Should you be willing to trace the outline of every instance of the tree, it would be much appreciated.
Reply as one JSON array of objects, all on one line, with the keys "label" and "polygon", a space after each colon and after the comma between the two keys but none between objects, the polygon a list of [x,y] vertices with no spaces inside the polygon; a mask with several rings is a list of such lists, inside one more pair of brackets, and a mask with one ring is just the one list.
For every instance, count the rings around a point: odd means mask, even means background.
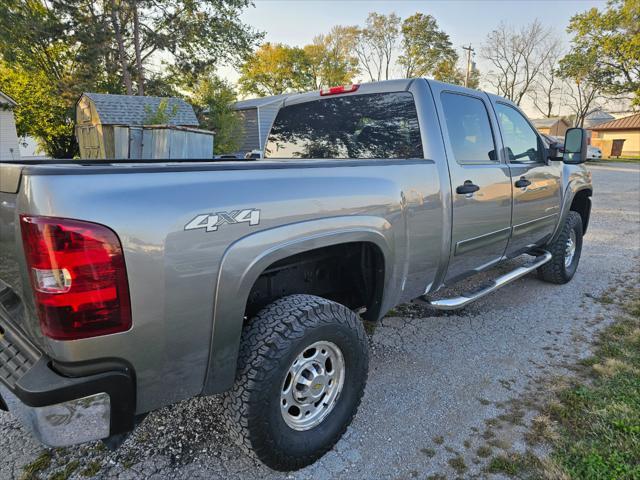
[{"label": "tree", "polygon": [[355,53],[359,61],[359,65],[362,72],[366,73],[371,81],[379,81],[383,79],[389,79],[391,64],[399,36],[401,19],[394,13],[386,15],[370,12],[367,18],[365,27],[356,31],[356,37],[353,45]]},{"label": "tree", "polygon": [[38,139],[40,148],[48,155],[60,158],[72,158],[78,151],[73,129],[74,105],[81,91],[87,86],[105,79],[97,66],[83,63],[83,58],[77,55],[78,51],[66,38],[63,26],[49,8],[38,0],[5,0],[0,7],[0,88],[14,98],[19,104],[14,110],[19,135],[33,135]]},{"label": "tree", "polygon": [[177,114],[178,108],[178,104],[169,105],[169,99],[163,98],[155,109],[146,104],[144,108],[146,115],[143,121],[144,125],[161,125],[168,124],[173,117]]},{"label": "tree", "polygon": [[[402,53],[398,60],[403,69],[404,78],[431,76],[439,69],[443,81],[450,81],[443,78],[453,78],[457,72],[455,67],[458,57],[447,34],[439,29],[434,16],[417,13],[403,20],[402,27]],[[446,74],[445,70],[450,70]]]},{"label": "tree", "polygon": [[30,71],[18,66],[8,66],[6,62],[0,61],[0,89],[16,100],[17,104],[14,111],[18,136],[33,135],[38,138],[40,147],[48,155],[55,158],[72,158],[78,154],[78,148],[74,134],[74,111],[68,104],[64,98],[59,95],[56,86],[43,71]]},{"label": "tree", "polygon": [[243,93],[252,93],[261,96],[282,94],[286,92],[307,90],[315,88],[314,72],[308,56],[303,49],[279,44],[265,43],[252,55],[247,58],[240,71],[241,75],[238,82]]},{"label": "tree", "polygon": [[532,89],[537,78],[551,53],[556,50],[558,41],[550,28],[545,28],[537,18],[530,24],[520,29],[516,30],[504,23],[499,24],[498,28],[489,33],[481,50],[481,54],[493,68],[486,75],[487,82],[495,89],[496,93],[509,99],[519,105]]},{"label": "tree", "polygon": [[232,110],[232,104],[237,100],[236,93],[229,83],[212,74],[204,74],[199,78],[190,94],[189,99],[193,106],[199,119],[201,128],[215,131],[214,148],[214,154],[232,153],[239,150],[244,132],[242,120],[236,111]]},{"label": "tree", "polygon": [[312,44],[303,47],[304,51],[308,58],[310,66],[310,71],[314,79],[313,83],[316,88],[347,84],[352,82],[354,77],[358,72],[358,59],[354,52],[357,39],[357,27],[334,26],[328,34],[315,36]]},{"label": "tree", "polygon": [[560,97],[563,90],[562,79],[558,71],[558,63],[561,53],[560,43],[553,45],[554,49],[550,51],[548,56],[543,64],[531,90],[529,94],[534,106],[544,117],[549,118],[553,116],[553,110],[562,99]]},{"label": "tree", "polygon": [[[73,129],[74,105],[82,92],[129,93],[175,96],[192,86],[198,76],[221,63],[239,63],[262,35],[239,21],[239,13],[250,4],[250,0],[204,0],[197,2],[186,0],[90,0],[1,0],[0,5],[0,59],[4,89],[20,103],[15,112],[22,133],[36,136],[44,150],[53,157],[70,158],[78,153]],[[163,69],[153,68],[152,64],[161,64]]]},{"label": "tree", "polygon": [[600,109],[599,101],[602,97],[601,71],[597,69],[597,53],[593,50],[589,56],[575,56],[570,54],[561,59],[558,70],[563,78],[566,80],[567,94],[569,100],[567,103],[573,114],[574,122],[574,126],[583,127],[585,119],[588,115]]},{"label": "tree", "polygon": [[[89,0],[51,0],[50,13],[60,22],[69,44],[76,45],[79,51],[91,52],[93,61],[103,67],[108,66],[107,71],[117,72],[124,92],[144,95],[146,78],[153,70],[152,65],[158,63],[175,66],[182,72],[196,76],[221,63],[239,64],[257,43],[262,34],[242,23],[239,17],[242,11],[251,4],[249,0],[203,0],[196,2],[189,0],[104,0],[100,3]],[[45,0],[25,0],[34,3],[39,3]],[[137,83],[135,90],[132,82],[135,77]],[[14,3],[21,0],[6,0]]]},{"label": "tree", "polygon": [[569,63],[591,63],[599,74],[591,79],[606,93],[612,95],[622,95],[633,93],[635,105],[640,105],[640,0],[610,0],[604,12],[594,8],[572,17],[567,31],[573,34],[570,53],[565,57]]}]

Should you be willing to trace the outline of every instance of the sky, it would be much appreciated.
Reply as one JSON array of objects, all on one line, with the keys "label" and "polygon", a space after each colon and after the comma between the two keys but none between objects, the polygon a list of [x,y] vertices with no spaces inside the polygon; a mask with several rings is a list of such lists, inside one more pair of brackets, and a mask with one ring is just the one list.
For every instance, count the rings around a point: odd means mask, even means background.
[{"label": "sky", "polygon": [[[433,15],[441,28],[448,34],[461,59],[465,53],[461,46],[470,44],[476,51],[476,63],[481,72],[487,69],[479,55],[480,46],[490,31],[503,21],[516,27],[525,25],[538,18],[553,28],[567,47],[570,38],[565,30],[572,16],[593,7],[604,8],[607,0],[387,0],[254,0],[256,5],[245,10],[241,17],[244,22],[261,31],[266,32],[265,41],[300,46],[310,43],[315,35],[328,32],[334,25],[363,25],[369,12],[373,11],[386,14],[394,12],[403,19],[417,12]],[[239,76],[232,68],[224,68],[219,72],[229,80],[235,82]]]}]

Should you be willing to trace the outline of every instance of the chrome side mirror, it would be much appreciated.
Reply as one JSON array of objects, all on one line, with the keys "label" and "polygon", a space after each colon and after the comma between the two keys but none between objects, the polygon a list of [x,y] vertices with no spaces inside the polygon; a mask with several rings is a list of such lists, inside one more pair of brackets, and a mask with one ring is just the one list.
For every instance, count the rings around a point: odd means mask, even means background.
[{"label": "chrome side mirror", "polygon": [[587,158],[588,149],[587,144],[587,131],[581,128],[571,128],[566,131],[565,137],[563,161],[568,164],[577,164],[584,163]]}]

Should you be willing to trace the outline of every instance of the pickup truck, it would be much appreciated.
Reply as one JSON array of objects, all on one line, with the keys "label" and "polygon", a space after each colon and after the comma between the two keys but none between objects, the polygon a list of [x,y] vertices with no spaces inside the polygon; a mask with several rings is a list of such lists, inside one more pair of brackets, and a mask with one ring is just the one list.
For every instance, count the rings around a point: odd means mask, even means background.
[{"label": "pickup truck", "polygon": [[[220,394],[230,435],[249,453],[275,470],[295,470],[316,461],[337,442],[358,410],[368,372],[367,338],[362,320],[376,322],[397,304],[416,300],[437,309],[458,309],[535,270],[541,280],[563,285],[575,275],[589,221],[592,191],[591,178],[583,163],[587,153],[585,131],[571,128],[567,133],[563,153],[545,142],[514,103],[487,93],[419,78],[338,87],[286,97],[274,121],[261,159],[217,161],[92,161],[7,162],[0,165],[0,406],[14,415],[46,445],[62,446],[101,439],[115,448],[148,412],[196,396]],[[436,291],[508,259],[519,266],[470,291],[443,298],[433,297]]]}]

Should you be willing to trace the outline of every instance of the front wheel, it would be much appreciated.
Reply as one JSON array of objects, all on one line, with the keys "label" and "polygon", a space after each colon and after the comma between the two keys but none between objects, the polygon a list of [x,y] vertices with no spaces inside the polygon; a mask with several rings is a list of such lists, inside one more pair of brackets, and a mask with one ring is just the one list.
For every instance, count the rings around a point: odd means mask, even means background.
[{"label": "front wheel", "polygon": [[582,218],[579,213],[570,210],[560,233],[554,242],[548,246],[549,252],[553,255],[551,260],[538,269],[538,274],[539,278],[550,283],[563,284],[569,282],[573,277],[577,269],[581,253],[583,240]]},{"label": "front wheel", "polygon": [[236,382],[234,386],[224,397],[225,419],[229,431],[243,449],[273,469],[285,471],[298,469],[312,463],[326,453],[340,438],[356,413],[364,390],[368,369],[368,350],[365,332],[359,317],[343,305],[312,295],[292,295],[278,300],[263,309],[245,325],[242,336]]}]

